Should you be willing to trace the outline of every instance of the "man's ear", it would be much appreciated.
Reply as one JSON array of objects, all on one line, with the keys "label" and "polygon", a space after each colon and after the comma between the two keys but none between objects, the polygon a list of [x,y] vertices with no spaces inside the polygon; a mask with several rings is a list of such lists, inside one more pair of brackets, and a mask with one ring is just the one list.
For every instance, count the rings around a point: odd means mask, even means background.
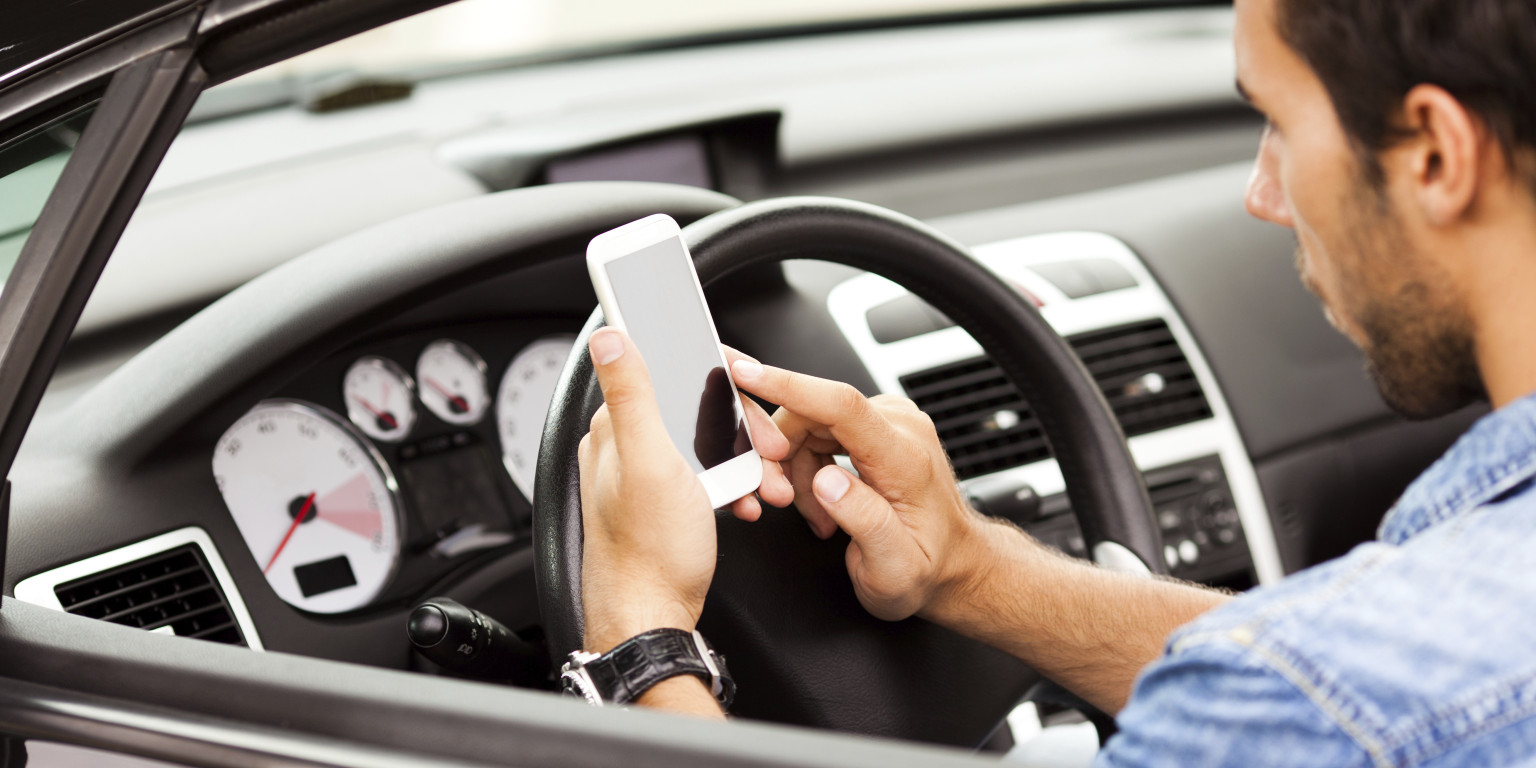
[{"label": "man's ear", "polygon": [[1475,203],[1491,167],[1489,153],[1499,154],[1497,142],[1493,141],[1483,122],[1447,91],[1435,85],[1420,85],[1413,88],[1404,99],[1403,126],[1410,137],[1387,155],[1395,156],[1390,161],[1412,189],[1410,198],[1431,226],[1447,226],[1462,218]]}]

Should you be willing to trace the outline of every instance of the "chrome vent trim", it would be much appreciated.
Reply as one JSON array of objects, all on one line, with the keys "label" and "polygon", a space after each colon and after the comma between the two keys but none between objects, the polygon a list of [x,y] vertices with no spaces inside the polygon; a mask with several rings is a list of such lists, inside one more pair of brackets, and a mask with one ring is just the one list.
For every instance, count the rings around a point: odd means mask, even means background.
[{"label": "chrome vent trim", "polygon": [[16,585],[15,594],[18,600],[73,614],[183,636],[241,645],[257,650],[264,650],[253,623],[229,573],[204,529],[190,526],[29,577]]}]

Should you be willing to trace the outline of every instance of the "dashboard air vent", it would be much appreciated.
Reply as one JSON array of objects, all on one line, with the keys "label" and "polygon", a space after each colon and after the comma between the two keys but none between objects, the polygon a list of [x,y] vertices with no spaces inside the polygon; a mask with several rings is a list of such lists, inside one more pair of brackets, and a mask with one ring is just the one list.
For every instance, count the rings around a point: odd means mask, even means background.
[{"label": "dashboard air vent", "polygon": [[55,594],[64,610],[72,614],[134,627],[239,646],[247,645],[225,597],[212,577],[207,563],[196,545],[188,544],[102,572],[55,586]]},{"label": "dashboard air vent", "polygon": [[[900,378],[906,393],[932,418],[960,479],[967,479],[1044,459],[1050,455],[1043,432],[1028,403],[990,358],[984,356],[949,364]],[[1213,415],[1195,375],[1166,322],[1151,320],[1074,336],[1067,339],[1099,385],[1128,438],[1208,418]]]}]

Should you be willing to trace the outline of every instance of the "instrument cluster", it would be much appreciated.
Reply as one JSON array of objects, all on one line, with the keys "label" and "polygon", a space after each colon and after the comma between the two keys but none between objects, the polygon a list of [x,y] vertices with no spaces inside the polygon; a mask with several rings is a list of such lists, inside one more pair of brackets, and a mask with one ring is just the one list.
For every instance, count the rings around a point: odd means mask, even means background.
[{"label": "instrument cluster", "polygon": [[217,486],[253,558],[276,595],[297,609],[316,614],[338,614],[417,597],[474,554],[522,542],[530,527],[536,457],[550,400],[576,337],[560,328],[538,327],[508,333],[505,324],[483,324],[367,345],[305,371],[272,397],[258,403],[226,430],[215,446],[211,467]]}]

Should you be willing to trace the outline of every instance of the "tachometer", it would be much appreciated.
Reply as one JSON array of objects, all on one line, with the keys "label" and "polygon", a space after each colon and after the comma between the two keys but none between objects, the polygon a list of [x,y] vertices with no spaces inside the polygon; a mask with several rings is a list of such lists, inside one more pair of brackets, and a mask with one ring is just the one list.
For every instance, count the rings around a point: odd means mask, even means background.
[{"label": "tachometer", "polygon": [[444,339],[432,342],[422,351],[417,364],[417,378],[420,384],[420,399],[429,410],[447,423],[462,426],[474,425],[480,421],[489,405],[489,397],[486,381],[486,366],[482,358],[469,347],[459,342]]},{"label": "tachometer", "polygon": [[320,407],[296,401],[276,400],[261,402],[226,431],[217,444],[212,464],[214,476],[227,506],[251,552],[276,594],[294,607],[318,613],[340,613],[365,606],[382,592],[398,564],[402,524],[394,479],[374,448],[342,418]]},{"label": "tachometer", "polygon": [[511,478],[528,499],[532,500],[535,463],[550,402],[561,371],[575,343],[575,336],[562,335],[543,338],[529,345],[517,354],[502,377],[497,396],[497,422],[504,464]]}]

